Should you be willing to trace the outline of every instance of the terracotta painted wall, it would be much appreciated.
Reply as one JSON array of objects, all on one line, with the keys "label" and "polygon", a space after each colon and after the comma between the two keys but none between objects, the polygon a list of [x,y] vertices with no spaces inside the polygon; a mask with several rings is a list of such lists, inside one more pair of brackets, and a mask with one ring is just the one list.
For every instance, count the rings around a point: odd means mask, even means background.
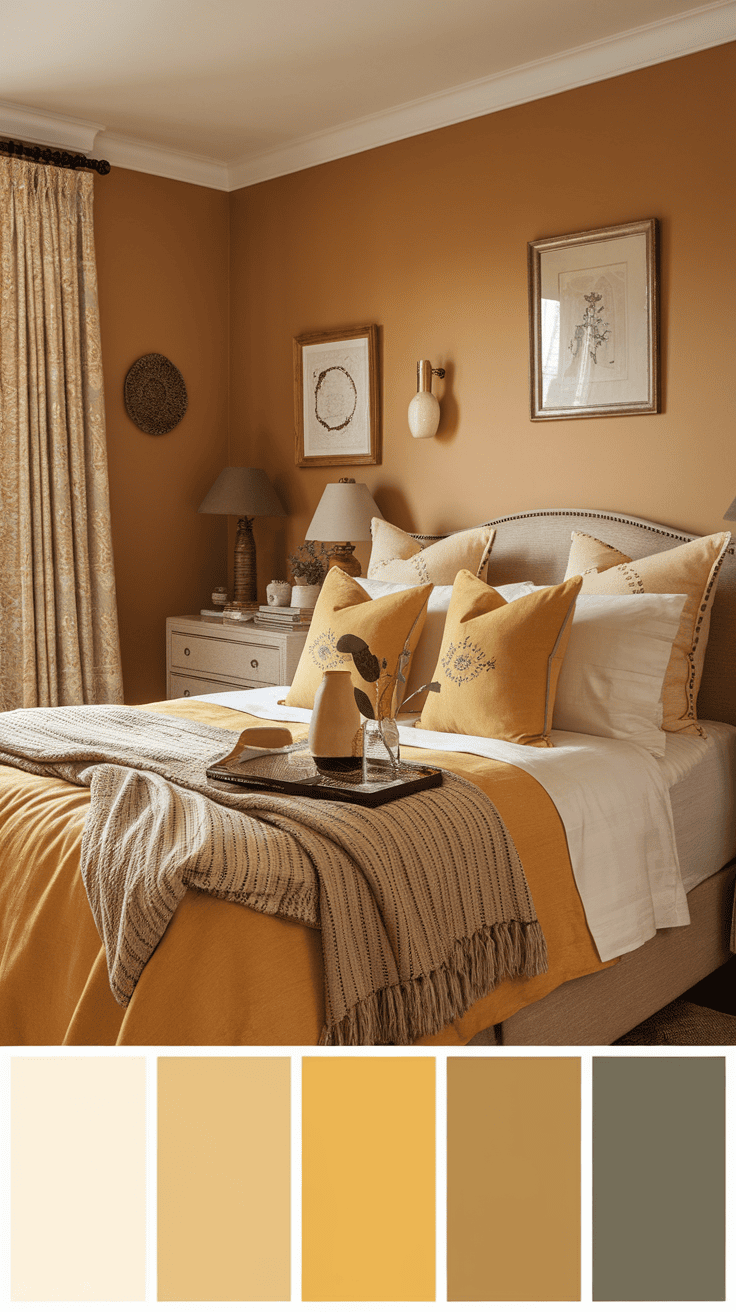
[{"label": "terracotta painted wall", "polygon": [[[535,507],[576,506],[620,510],[704,534],[724,528],[721,515],[736,492],[733,316],[728,308],[734,287],[733,201],[736,45],[727,45],[241,190],[231,196],[231,449],[233,462],[265,466],[291,515],[286,527],[272,520],[259,525],[261,585],[284,567],[284,552],[301,539],[325,484],[351,472],[367,483],[386,517],[408,529],[439,533],[505,513]],[[651,216],[661,220],[663,409],[661,415],[533,423],[529,422],[526,241]],[[382,326],[384,455],[379,467],[298,470],[293,460],[292,337],[299,332],[369,322]],[[407,432],[406,408],[415,388],[415,361],[424,356],[448,370],[444,383],[434,383],[444,415],[437,439],[420,443]]]},{"label": "terracotta painted wall", "polygon": [[[95,227],[105,383],[113,539],[126,701],[135,704],[165,697],[165,622],[167,615],[197,612],[223,574],[226,557],[226,524],[223,518],[197,515],[197,506],[228,459],[228,195],[213,190],[116,168],[95,183]],[[154,437],[142,433],[126,414],[123,403],[123,380],[133,361],[150,352],[164,353],[180,370],[186,382],[189,405],[184,419],[169,435]]]}]

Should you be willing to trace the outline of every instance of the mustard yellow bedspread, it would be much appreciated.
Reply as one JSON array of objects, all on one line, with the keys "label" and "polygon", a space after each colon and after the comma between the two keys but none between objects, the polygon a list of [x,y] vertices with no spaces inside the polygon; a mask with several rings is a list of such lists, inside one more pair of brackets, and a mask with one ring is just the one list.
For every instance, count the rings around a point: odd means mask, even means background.
[{"label": "mustard yellow bedspread", "polygon": [[[324,993],[320,933],[189,890],[142,975],[128,1008],[122,1010],[110,991],[104,952],[90,911],[80,872],[80,844],[89,794],[85,789],[0,766],[0,1042],[4,1045],[317,1045],[324,1022]],[[457,1046],[548,993],[564,981],[604,969],[591,938],[570,867],[564,830],[556,810],[541,785],[519,768],[465,754],[406,749],[403,756],[450,769],[479,786],[494,802],[516,844],[548,945],[549,973],[530,980],[505,981],[450,1026],[421,1043]],[[200,720],[240,731],[249,723],[265,724],[243,713],[207,703],[185,700],[152,705],[148,710]],[[306,734],[306,726],[290,725],[295,737]]]}]

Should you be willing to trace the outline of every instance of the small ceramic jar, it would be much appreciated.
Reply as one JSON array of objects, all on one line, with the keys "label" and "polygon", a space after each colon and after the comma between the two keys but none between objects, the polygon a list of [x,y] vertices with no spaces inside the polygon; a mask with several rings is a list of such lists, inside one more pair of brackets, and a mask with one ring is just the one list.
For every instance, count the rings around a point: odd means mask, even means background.
[{"label": "small ceramic jar", "polygon": [[282,607],[289,606],[291,599],[291,587],[289,583],[283,580],[272,580],[267,587],[267,601],[269,606]]},{"label": "small ceramic jar", "polygon": [[227,587],[224,585],[220,585],[213,590],[212,597],[212,601],[214,605],[226,605],[228,598]]}]

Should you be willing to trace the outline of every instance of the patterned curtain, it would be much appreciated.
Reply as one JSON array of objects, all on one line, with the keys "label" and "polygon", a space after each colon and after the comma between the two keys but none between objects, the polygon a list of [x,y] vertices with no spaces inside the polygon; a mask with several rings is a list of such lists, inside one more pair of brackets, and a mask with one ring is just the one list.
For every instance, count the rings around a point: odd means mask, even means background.
[{"label": "patterned curtain", "polygon": [[93,175],[0,157],[0,709],[121,701],[123,695],[111,540],[102,367],[93,230]]}]

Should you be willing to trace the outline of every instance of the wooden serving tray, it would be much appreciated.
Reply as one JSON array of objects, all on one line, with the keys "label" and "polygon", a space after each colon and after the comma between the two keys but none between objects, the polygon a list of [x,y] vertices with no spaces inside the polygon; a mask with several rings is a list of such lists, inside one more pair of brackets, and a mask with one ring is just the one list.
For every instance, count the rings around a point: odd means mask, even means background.
[{"label": "wooden serving tray", "polygon": [[399,778],[380,775],[380,766],[376,765],[376,777],[365,784],[338,781],[320,774],[309,751],[300,742],[291,749],[285,748],[232,764],[232,758],[209,767],[206,772],[211,780],[231,786],[234,791],[264,791],[321,798],[372,807],[442,784],[442,771],[436,768],[399,763]]}]

